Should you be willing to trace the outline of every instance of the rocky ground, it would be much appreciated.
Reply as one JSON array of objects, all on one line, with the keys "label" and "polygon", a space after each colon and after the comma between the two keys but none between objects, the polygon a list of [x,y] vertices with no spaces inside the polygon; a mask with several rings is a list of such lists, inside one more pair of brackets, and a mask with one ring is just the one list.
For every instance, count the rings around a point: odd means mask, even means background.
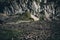
[{"label": "rocky ground", "polygon": [[[26,23],[14,24],[16,25],[12,24],[4,24],[0,25],[0,31],[3,31],[1,32],[6,31],[3,29],[10,30],[17,30],[15,29],[19,30],[22,30],[24,32],[20,35],[22,36],[15,37],[18,38],[20,40],[50,40],[51,38],[52,29],[51,28],[50,22],[42,21],[43,22],[38,21],[36,22],[32,22]],[[5,39],[3,40],[7,40],[9,39]],[[16,40],[15,38],[14,40]],[[1,36],[0,35],[0,37],[1,37]]]},{"label": "rocky ground", "polygon": [[[60,40],[60,34],[59,34],[59,29],[60,27],[59,26],[60,26],[58,22],[57,23],[56,22],[38,21],[37,22],[29,22],[29,23],[27,23],[25,22],[25,23],[19,23],[19,24],[2,24],[2,25],[0,25],[0,38],[1,40]],[[12,31],[12,33],[14,33],[13,36],[11,36],[12,34],[10,34],[11,33],[11,30],[15,30],[15,31],[17,30],[17,32]],[[9,32],[10,29],[10,33],[7,33],[7,34],[5,33],[7,31]],[[20,31],[20,34],[19,33],[17,33],[18,31]],[[14,38],[10,38],[10,36]],[[8,34],[10,35],[7,37]],[[6,34],[6,35],[5,34]],[[5,37],[5,38],[4,38]]]}]

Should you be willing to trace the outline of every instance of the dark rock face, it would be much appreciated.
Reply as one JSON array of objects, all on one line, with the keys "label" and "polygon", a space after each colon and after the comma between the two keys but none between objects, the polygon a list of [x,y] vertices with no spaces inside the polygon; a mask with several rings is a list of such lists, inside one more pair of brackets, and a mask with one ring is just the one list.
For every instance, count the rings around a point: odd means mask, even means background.
[{"label": "dark rock face", "polygon": [[0,20],[0,24],[3,24],[4,21]]}]

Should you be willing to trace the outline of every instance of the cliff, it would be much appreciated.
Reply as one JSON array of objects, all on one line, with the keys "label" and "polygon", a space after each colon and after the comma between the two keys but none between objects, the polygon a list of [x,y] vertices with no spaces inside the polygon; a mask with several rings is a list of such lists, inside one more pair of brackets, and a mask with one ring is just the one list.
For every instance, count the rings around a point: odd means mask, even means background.
[{"label": "cliff", "polygon": [[4,2],[0,1],[0,10],[1,8],[0,13],[3,13],[7,15],[22,14],[26,12],[26,11],[30,12],[30,14],[38,16],[39,19],[43,13],[44,19],[45,21],[46,19],[50,21],[53,19],[56,19],[55,15],[56,17],[57,15],[55,14],[60,14],[58,13],[60,12],[57,13],[56,10],[56,9],[59,10],[58,6],[59,4],[58,5],[59,1],[60,0],[55,1],[57,0],[52,1],[54,0],[9,0],[11,1],[7,0],[8,1],[2,1]]}]

